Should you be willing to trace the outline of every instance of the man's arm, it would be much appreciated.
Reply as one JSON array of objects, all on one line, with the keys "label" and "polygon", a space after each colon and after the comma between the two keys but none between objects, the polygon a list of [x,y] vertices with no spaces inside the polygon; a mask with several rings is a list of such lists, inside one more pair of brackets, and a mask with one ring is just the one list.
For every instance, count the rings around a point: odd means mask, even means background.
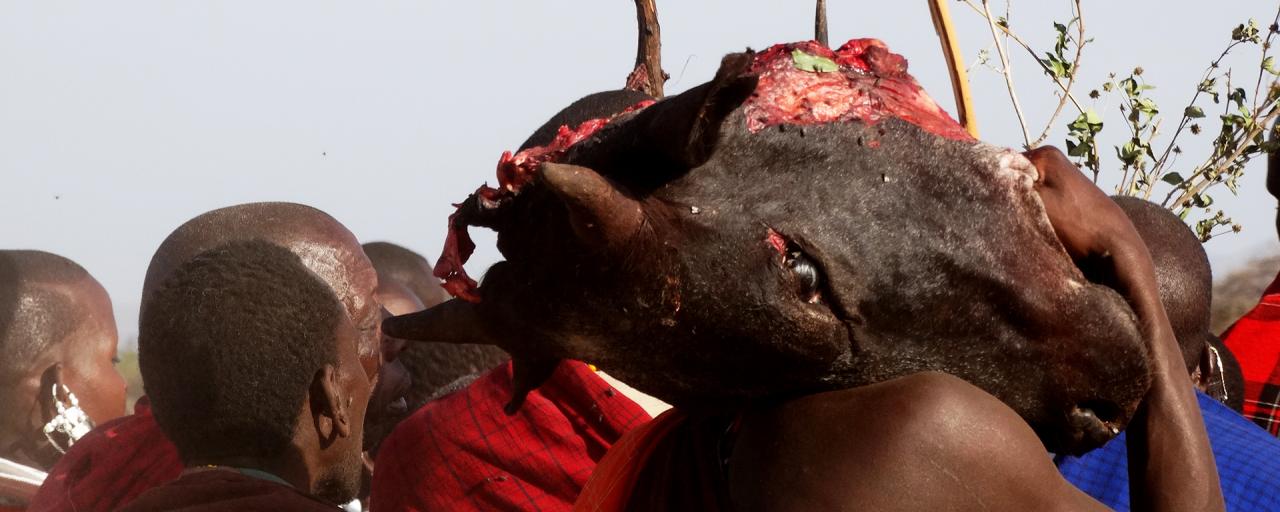
[{"label": "man's arm", "polygon": [[1151,257],[1137,232],[1122,211],[1056,148],[1046,147],[1026,153],[1041,175],[1037,187],[1049,218],[1060,240],[1073,258],[1107,269],[1115,282],[1109,283],[1128,299],[1138,317],[1142,331],[1149,343],[1153,373],[1150,391],[1129,426],[1128,447],[1132,505],[1134,510],[1223,510],[1224,504],[1212,453],[1184,362],[1159,296]]}]

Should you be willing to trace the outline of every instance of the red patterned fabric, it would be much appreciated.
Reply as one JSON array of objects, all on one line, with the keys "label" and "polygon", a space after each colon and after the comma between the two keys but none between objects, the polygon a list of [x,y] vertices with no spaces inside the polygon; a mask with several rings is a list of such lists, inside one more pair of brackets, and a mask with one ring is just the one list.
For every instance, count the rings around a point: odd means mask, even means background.
[{"label": "red patterned fabric", "polygon": [[1244,415],[1274,435],[1280,435],[1280,275],[1268,287],[1258,305],[1224,333],[1223,341],[1239,361],[1244,379]]},{"label": "red patterned fabric", "polygon": [[642,408],[613,388],[583,363],[565,360],[546,383],[532,393],[516,415],[506,416],[502,406],[511,398],[512,370],[510,362],[489,372],[464,389],[427,404],[401,423],[380,447],[372,483],[371,508],[376,511],[569,511],[599,460],[623,434],[651,419]]},{"label": "red patterned fabric", "polygon": [[77,442],[56,464],[28,508],[28,512],[107,512],[114,511],[137,498],[143,492],[178,478],[184,469],[175,447],[162,433],[152,415],[147,400],[143,397],[135,407],[135,414],[114,420],[98,427]]}]

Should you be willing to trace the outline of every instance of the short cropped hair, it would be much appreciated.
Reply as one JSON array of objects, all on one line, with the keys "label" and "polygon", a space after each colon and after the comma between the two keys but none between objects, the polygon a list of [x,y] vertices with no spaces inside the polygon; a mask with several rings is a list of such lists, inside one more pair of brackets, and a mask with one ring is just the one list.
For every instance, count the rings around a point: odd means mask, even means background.
[{"label": "short cropped hair", "polygon": [[174,443],[185,463],[194,464],[226,456],[274,457],[283,452],[292,439],[297,420],[316,373],[327,364],[337,364],[336,331],[344,311],[331,289],[305,267],[297,255],[282,247],[260,240],[228,243],[206,251],[185,262],[144,299],[138,339],[142,377],[159,426]]},{"label": "short cropped hair", "polygon": [[1212,272],[1208,258],[1199,239],[1176,214],[1152,202],[1130,197],[1114,197],[1113,199],[1128,216],[1151,253],[1161,300],[1180,345],[1189,370],[1197,364],[1210,333],[1210,315],[1212,296]]},{"label": "short cropped hair", "polygon": [[85,313],[83,305],[69,294],[68,288],[91,278],[86,270],[71,260],[48,252],[28,250],[2,250],[0,254],[0,381],[21,376],[35,360],[51,348],[61,342],[75,330]]}]

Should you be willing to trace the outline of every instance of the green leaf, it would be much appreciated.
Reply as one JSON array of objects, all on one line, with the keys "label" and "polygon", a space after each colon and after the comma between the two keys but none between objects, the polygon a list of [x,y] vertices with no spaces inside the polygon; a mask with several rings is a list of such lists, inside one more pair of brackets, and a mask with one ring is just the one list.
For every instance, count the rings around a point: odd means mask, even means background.
[{"label": "green leaf", "polygon": [[1200,107],[1192,105],[1194,106],[1188,106],[1184,111],[1184,116],[1193,119],[1197,119],[1205,117],[1203,110]]},{"label": "green leaf", "polygon": [[1171,172],[1164,175],[1160,180],[1171,185],[1177,186],[1185,181],[1183,177],[1177,172]]},{"label": "green leaf", "polygon": [[1274,75],[1280,76],[1280,70],[1276,69],[1275,56],[1268,56],[1262,61],[1261,68]]},{"label": "green leaf", "polygon": [[793,62],[796,68],[808,72],[834,72],[839,70],[839,66],[832,60],[828,58],[808,54],[796,48],[792,53]]},{"label": "green leaf", "polygon": [[1103,123],[1102,117],[1092,108],[1088,108],[1083,115],[1086,122],[1089,126],[1101,127]]}]

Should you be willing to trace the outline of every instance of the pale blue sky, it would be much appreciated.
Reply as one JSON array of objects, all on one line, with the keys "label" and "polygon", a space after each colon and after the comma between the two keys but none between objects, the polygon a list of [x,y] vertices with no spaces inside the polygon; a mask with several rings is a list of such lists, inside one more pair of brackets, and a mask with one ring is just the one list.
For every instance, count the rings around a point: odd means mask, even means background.
[{"label": "pale blue sky", "polygon": [[[450,208],[483,181],[492,181],[495,162],[552,113],[582,94],[621,86],[632,64],[635,42],[634,9],[630,0],[463,1],[54,1],[0,0],[0,247],[47,249],[81,262],[113,296],[123,341],[136,334],[136,313],[144,270],[157,244],[178,224],[209,209],[248,201],[281,200],[311,204],[332,214],[365,240],[391,240],[416,249],[435,261]],[[1222,49],[1232,26],[1252,16],[1266,26],[1276,5],[1258,0],[1085,2],[1088,29],[1097,40],[1086,55],[1082,82],[1096,88],[1110,71],[1125,72],[1140,63],[1158,89],[1151,93],[1170,112],[1180,112],[1206,63]],[[659,0],[669,92],[678,92],[708,79],[724,53],[811,37],[812,9],[810,1]],[[945,108],[953,109],[945,68],[924,0],[878,3],[830,0],[832,41],[878,36],[910,60],[912,72]],[[1218,199],[1247,226],[1243,234],[1212,241],[1207,247],[1219,274],[1251,256],[1277,249],[1270,221],[1275,205],[1262,187],[1262,166],[1254,165],[1238,199],[1221,192]],[[999,75],[975,69],[976,105],[985,140],[1016,147],[1021,140]],[[1024,0],[1014,5],[1013,26],[1040,47],[1049,45],[1051,20],[1069,18],[1067,1]],[[1030,120],[1042,125],[1053,106],[1052,89],[1024,54],[1015,53],[1020,92]],[[968,60],[990,43],[985,23],[958,3],[952,3]],[[471,267],[476,275],[498,256],[486,234]],[[1252,83],[1256,57],[1242,52],[1234,62]],[[1121,127],[1113,103],[1104,105],[1115,135]]]}]

